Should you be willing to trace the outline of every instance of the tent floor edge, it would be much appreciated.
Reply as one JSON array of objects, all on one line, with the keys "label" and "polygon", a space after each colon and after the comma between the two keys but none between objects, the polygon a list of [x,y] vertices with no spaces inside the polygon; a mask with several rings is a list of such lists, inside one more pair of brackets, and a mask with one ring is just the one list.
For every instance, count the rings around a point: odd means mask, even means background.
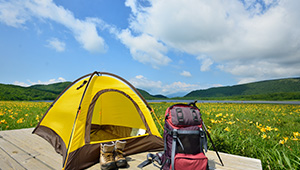
[{"label": "tent floor edge", "polygon": [[[97,163],[99,163],[100,155],[100,143],[96,143],[98,144],[88,144],[70,153],[69,152],[69,157],[65,168],[66,170],[72,168],[70,167],[75,167],[79,169],[84,169],[92,166]],[[128,156],[139,153],[146,152],[162,151],[163,149],[163,139],[154,135],[148,135],[146,136],[129,139],[126,140],[126,145],[124,151],[124,155]],[[88,157],[84,155],[89,155]]]},{"label": "tent floor edge", "polygon": [[35,130],[33,133],[43,138],[49,143],[53,146],[56,152],[64,157],[66,152],[66,148],[65,144],[62,139],[56,132],[49,128],[45,126],[39,125]]}]

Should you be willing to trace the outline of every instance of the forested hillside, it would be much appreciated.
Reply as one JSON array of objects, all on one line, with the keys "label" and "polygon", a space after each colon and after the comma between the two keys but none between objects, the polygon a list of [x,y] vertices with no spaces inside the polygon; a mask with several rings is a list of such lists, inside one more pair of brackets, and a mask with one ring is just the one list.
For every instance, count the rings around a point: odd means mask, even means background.
[{"label": "forested hillside", "polygon": [[141,89],[137,89],[145,99],[149,100],[162,99],[167,99],[167,97],[162,95],[152,95],[150,94],[146,91]]},{"label": "forested hillside", "polygon": [[[232,86],[219,87],[211,88],[204,90],[196,90],[189,93],[185,96],[178,99],[193,99],[191,100],[200,99],[204,100],[207,99],[211,99],[222,100],[226,99],[239,100],[300,100],[300,78],[289,78],[287,79],[270,80],[251,83]],[[35,85],[28,87],[24,87],[13,85],[0,84],[0,100],[53,100],[72,82],[64,82],[62,83],[57,83],[46,85]],[[145,91],[138,88],[138,90],[146,100],[163,99],[167,99],[167,97],[160,95],[152,95]]]},{"label": "forested hillside", "polygon": [[65,88],[71,84],[71,82],[64,82],[60,83],[56,83],[47,85],[34,85],[29,87],[32,88],[37,89],[39,90],[51,92],[55,94],[60,94]]},{"label": "forested hillside", "polygon": [[[57,83],[46,85],[35,85],[28,87],[24,87],[13,85],[0,84],[0,101],[10,101],[15,100],[22,101],[43,100],[53,100],[67,87],[72,83],[70,82],[63,82],[61,83]],[[149,100],[166,98],[165,96],[159,95],[152,95],[145,91],[140,89],[137,89],[142,95],[145,99]]]},{"label": "forested hillside", "polygon": [[184,97],[188,98],[221,98],[225,97],[234,98],[234,97],[239,98],[254,99],[277,100],[281,100],[300,99],[300,78],[290,78],[286,79],[270,80],[251,83],[232,86],[219,87],[211,88],[204,90],[199,90],[193,91],[189,93]]},{"label": "forested hillside", "polygon": [[36,89],[28,87],[23,87],[19,86],[11,85],[0,84],[0,99],[1,101],[14,100],[20,100],[18,101],[24,100],[28,101],[35,100],[52,100],[56,98],[57,94],[50,92]]}]

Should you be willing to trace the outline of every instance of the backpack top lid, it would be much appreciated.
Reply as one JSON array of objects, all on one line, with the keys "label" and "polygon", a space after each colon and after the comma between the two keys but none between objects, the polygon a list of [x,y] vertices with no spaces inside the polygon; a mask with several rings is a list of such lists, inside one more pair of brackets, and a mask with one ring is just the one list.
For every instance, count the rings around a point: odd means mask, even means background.
[{"label": "backpack top lid", "polygon": [[201,115],[200,110],[196,107],[185,104],[176,104],[174,105],[169,107],[166,111],[165,117],[168,122],[174,126],[180,126],[178,127],[186,126],[190,126],[201,125],[202,123]]}]

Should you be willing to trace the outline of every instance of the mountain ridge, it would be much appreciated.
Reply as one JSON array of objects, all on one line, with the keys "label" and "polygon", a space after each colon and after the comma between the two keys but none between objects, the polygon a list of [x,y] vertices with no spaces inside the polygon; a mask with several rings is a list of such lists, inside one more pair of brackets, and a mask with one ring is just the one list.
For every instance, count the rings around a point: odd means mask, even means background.
[{"label": "mountain ridge", "polygon": [[[147,91],[140,89],[136,88],[142,95],[146,100],[153,100],[158,99],[162,100],[169,99],[202,99],[206,100],[217,99],[215,100],[224,99],[251,100],[300,100],[300,76],[295,78],[286,78],[280,79],[266,80],[255,82],[230,86],[214,87],[206,89],[195,90],[190,92],[183,97],[169,98],[163,95],[158,94],[156,95],[149,94]],[[6,84],[0,84],[0,100],[28,100],[26,101],[35,100],[53,100],[72,82],[62,82],[60,83],[55,83],[47,85],[33,85],[28,87],[24,87],[16,85]]]},{"label": "mountain ridge", "polygon": [[196,90],[192,91],[183,97],[186,98],[218,98],[227,97],[231,98],[236,97],[243,97],[241,96],[252,98],[258,98],[263,99],[264,97],[269,98],[272,96],[270,95],[277,96],[281,96],[281,98],[284,98],[284,95],[288,95],[292,99],[296,98],[300,99],[300,98],[296,96],[299,96],[300,90],[300,77],[295,77],[297,78],[286,78],[280,79],[266,80],[237,85],[230,86],[214,87],[203,90]]},{"label": "mountain ridge", "polygon": [[[56,83],[45,85],[40,84],[27,87],[9,84],[1,84],[0,82],[0,101],[12,101],[17,100],[24,101],[45,100],[54,100],[63,90],[69,86],[72,82],[59,82],[61,83]],[[144,90],[136,88],[141,93],[144,98],[148,100],[163,99],[167,99],[167,97],[162,95],[152,95]]]}]

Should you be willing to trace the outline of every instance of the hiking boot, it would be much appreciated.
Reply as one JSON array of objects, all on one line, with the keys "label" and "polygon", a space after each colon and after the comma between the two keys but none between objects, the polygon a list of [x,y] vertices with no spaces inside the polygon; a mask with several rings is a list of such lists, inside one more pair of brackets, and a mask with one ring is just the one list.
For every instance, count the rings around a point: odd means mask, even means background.
[{"label": "hiking boot", "polygon": [[127,165],[127,161],[123,154],[123,151],[125,147],[126,143],[126,141],[116,141],[115,148],[115,160],[117,167],[126,167]]},{"label": "hiking boot", "polygon": [[104,170],[109,170],[116,169],[116,166],[114,156],[114,151],[115,147],[114,143],[110,143],[112,144],[101,144],[100,147],[100,161],[101,169]]}]

